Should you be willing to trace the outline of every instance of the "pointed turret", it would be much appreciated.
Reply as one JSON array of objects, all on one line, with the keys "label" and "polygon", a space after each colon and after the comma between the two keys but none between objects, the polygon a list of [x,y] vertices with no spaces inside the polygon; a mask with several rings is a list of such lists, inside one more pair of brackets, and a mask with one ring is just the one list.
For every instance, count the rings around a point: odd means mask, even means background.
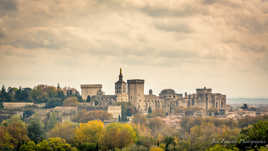
[{"label": "pointed turret", "polygon": [[123,79],[122,68],[120,68],[119,81],[123,81]]}]

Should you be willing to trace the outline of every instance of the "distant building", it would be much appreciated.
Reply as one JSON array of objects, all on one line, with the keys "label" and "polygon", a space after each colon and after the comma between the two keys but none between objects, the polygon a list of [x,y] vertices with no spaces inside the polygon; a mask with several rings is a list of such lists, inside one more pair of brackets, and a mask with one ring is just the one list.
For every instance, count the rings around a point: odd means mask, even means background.
[{"label": "distant building", "polygon": [[131,80],[127,80],[128,88],[128,94],[129,102],[135,106],[136,106],[137,110],[142,111],[143,111],[145,106],[144,101],[144,80],[140,79],[133,79]]},{"label": "distant building", "polygon": [[84,100],[86,100],[88,96],[91,97],[97,95],[97,94],[100,90],[101,92],[102,86],[101,84],[82,84],[81,87],[82,93],[81,93],[83,101]]},{"label": "distant building", "polygon": [[64,95],[67,96],[78,95],[79,93],[75,88],[65,87],[62,89]]},{"label": "distant building", "polygon": [[128,102],[128,96],[127,91],[126,89],[127,85],[125,81],[123,81],[123,78],[122,69],[120,68],[119,80],[115,83],[115,89],[116,101],[119,102]]},{"label": "distant building", "polygon": [[78,109],[77,106],[55,106],[57,107],[53,108],[52,107],[53,111],[57,111],[65,113],[68,113],[77,112]]},{"label": "distant building", "polygon": [[207,87],[196,89],[196,94],[189,94],[185,93],[185,95],[177,93],[172,89],[164,89],[160,92],[159,96],[153,94],[153,90],[149,90],[149,94],[147,95],[144,94],[144,79],[135,79],[127,80],[127,84],[123,79],[122,69],[120,69],[119,80],[115,84],[115,95],[106,95],[101,91],[102,85],[81,85],[82,93],[82,98],[85,100],[88,96],[92,97],[89,104],[93,106],[108,107],[114,105],[119,102],[128,102],[134,106],[135,106],[136,110],[143,113],[147,113],[148,111],[157,112],[161,111],[168,114],[176,112],[179,109],[197,109],[202,111],[195,114],[198,115],[220,113],[224,114],[226,107],[226,96],[219,93],[212,93],[212,89]]},{"label": "distant building", "polygon": [[175,90],[171,89],[164,89],[160,92],[159,96],[155,95],[153,95],[152,90],[149,93],[149,95],[145,95],[145,107],[143,111],[144,112],[148,112],[149,110],[150,107],[152,111],[160,111],[168,113],[176,112],[174,111],[179,107],[179,103],[182,98],[182,95],[180,94],[175,93]]},{"label": "distant building", "polygon": [[122,112],[121,109],[121,105],[117,106],[108,106],[107,112],[111,114],[112,114],[113,119],[117,119],[118,120],[122,117],[121,112]]}]

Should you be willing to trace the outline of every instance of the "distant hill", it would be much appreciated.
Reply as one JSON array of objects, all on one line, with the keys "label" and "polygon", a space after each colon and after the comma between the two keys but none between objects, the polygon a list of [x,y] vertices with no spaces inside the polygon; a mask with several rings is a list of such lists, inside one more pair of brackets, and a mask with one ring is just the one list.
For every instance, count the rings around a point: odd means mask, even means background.
[{"label": "distant hill", "polygon": [[227,98],[227,104],[268,104],[268,98]]}]

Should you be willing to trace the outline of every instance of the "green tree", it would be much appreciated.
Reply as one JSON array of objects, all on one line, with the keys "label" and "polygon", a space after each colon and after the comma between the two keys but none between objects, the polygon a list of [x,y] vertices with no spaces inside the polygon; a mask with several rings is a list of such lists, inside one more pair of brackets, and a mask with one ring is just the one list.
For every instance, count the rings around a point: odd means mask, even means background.
[{"label": "green tree", "polygon": [[37,146],[36,145],[33,141],[31,141],[27,142],[27,143],[22,145],[19,150],[20,151],[36,151],[37,150]]},{"label": "green tree", "polygon": [[32,140],[37,143],[43,140],[45,136],[44,128],[43,123],[39,120],[41,119],[36,118],[32,118],[34,119],[31,119],[28,125],[28,129],[27,127],[28,133],[28,137]]},{"label": "green tree", "polygon": [[64,93],[60,87],[58,87],[57,90],[57,97],[62,99],[63,100],[65,98]]},{"label": "green tree", "polygon": [[97,144],[93,143],[84,143],[79,145],[79,150],[82,151],[94,151],[98,150],[97,147],[98,147]]},{"label": "green tree", "polygon": [[28,136],[27,135],[27,129],[26,124],[18,117],[20,116],[14,116],[6,122],[7,126],[6,129],[9,134],[12,138],[11,144],[12,143],[14,147],[14,149],[18,150],[22,144],[23,144],[29,141],[30,140]]},{"label": "green tree", "polygon": [[213,147],[211,147],[205,151],[239,151],[239,149],[237,148],[230,149],[223,146],[219,144],[214,145]]},{"label": "green tree", "polygon": [[136,113],[135,107],[131,104],[129,103],[124,102],[121,102],[117,104],[122,106],[121,110],[122,108],[122,117],[120,118],[122,122],[123,121],[127,121],[127,119],[128,121],[127,116],[131,116]]},{"label": "green tree", "polygon": [[260,147],[261,148],[257,151],[268,151],[268,148],[266,147],[262,147],[264,146]]},{"label": "green tree", "polygon": [[19,89],[15,88],[9,87],[8,90],[8,101],[12,102],[16,102],[16,99],[15,97],[16,91]]},{"label": "green tree", "polygon": [[89,96],[87,96],[86,102],[90,102],[91,101],[91,97]]},{"label": "green tree", "polygon": [[46,103],[46,108],[53,108],[57,106],[61,106],[63,104],[62,99],[55,97],[51,98],[48,98],[48,101]]},{"label": "green tree", "polygon": [[3,109],[4,107],[2,102],[0,102],[0,109]]},{"label": "green tree", "polygon": [[22,88],[20,86],[18,90],[17,90],[15,95],[16,101],[23,102],[22,92]]},{"label": "green tree", "polygon": [[34,114],[34,111],[32,109],[28,109],[28,110],[23,111],[23,120],[25,120],[30,117]]},{"label": "green tree", "polygon": [[69,144],[63,139],[58,137],[54,137],[56,138],[49,138],[48,140],[44,140],[38,144],[37,145],[37,151],[77,151],[77,149],[73,147]]},{"label": "green tree", "polygon": [[57,114],[56,112],[49,112],[46,120],[46,130],[50,130],[51,129],[55,126],[58,121]]},{"label": "green tree", "polygon": [[169,136],[167,136],[167,138],[166,136],[164,140],[165,144],[165,151],[168,151],[170,145],[173,144],[175,147],[175,139],[173,137]]},{"label": "green tree", "polygon": [[64,99],[63,104],[65,106],[77,106],[79,103],[78,98],[74,96],[70,96],[72,97],[66,97],[68,98]]},{"label": "green tree", "polygon": [[152,113],[152,109],[151,106],[149,106],[148,111],[149,114]]},{"label": "green tree", "polygon": [[259,148],[268,144],[268,120],[264,121],[259,121],[248,128],[242,130],[240,134],[239,143],[237,144],[238,148],[243,149],[241,150],[250,149],[255,149],[255,150]]},{"label": "green tree", "polygon": [[32,97],[34,101],[34,103],[46,103],[48,101],[48,97],[47,96],[42,90],[43,89],[40,89],[34,88],[31,94]]},{"label": "green tree", "polygon": [[4,102],[8,101],[8,94],[4,85],[3,85],[1,90],[0,93],[0,102]]}]

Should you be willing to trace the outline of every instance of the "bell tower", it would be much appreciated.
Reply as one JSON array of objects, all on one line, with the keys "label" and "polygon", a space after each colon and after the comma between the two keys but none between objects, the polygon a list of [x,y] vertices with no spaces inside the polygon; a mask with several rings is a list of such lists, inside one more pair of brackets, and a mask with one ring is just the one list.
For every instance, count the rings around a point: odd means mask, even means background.
[{"label": "bell tower", "polygon": [[117,102],[128,102],[128,96],[126,90],[126,85],[127,85],[125,81],[123,81],[122,67],[121,69],[120,67],[119,79],[115,84],[115,92],[117,100]]}]

